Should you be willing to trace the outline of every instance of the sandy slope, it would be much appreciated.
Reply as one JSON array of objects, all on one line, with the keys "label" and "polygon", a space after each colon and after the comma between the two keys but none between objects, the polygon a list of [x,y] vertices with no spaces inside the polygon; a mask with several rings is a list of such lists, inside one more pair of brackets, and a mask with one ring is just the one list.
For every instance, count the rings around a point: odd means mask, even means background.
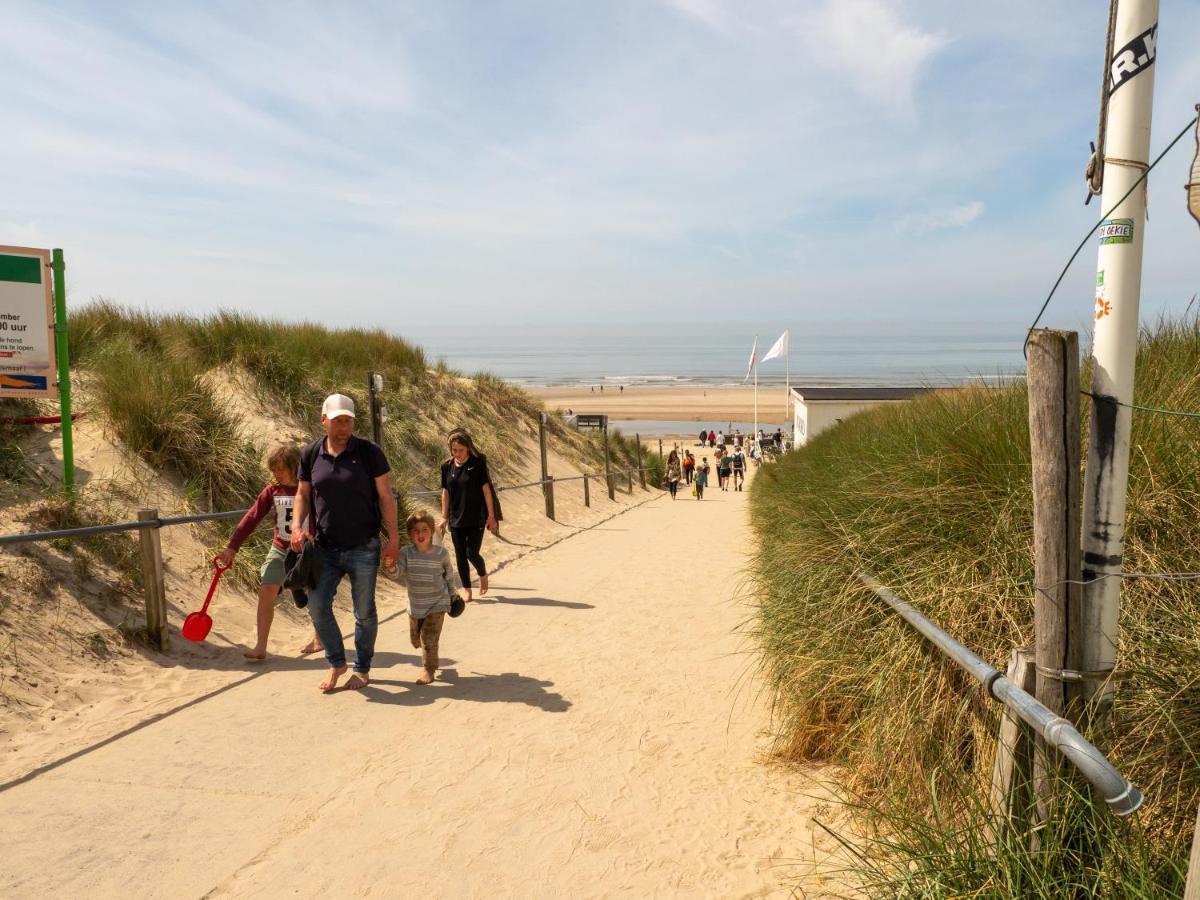
[{"label": "sandy slope", "polygon": [[412,897],[754,897],[787,895],[781,884],[803,877],[808,891],[823,884],[807,862],[828,852],[830,841],[815,834],[810,817],[821,808],[807,780],[757,763],[765,714],[757,700],[744,640],[734,632],[748,612],[735,598],[747,537],[744,494],[712,492],[705,502],[662,497],[512,564],[497,575],[492,598],[446,626],[442,681],[420,688],[402,614],[385,607],[373,684],[361,693],[319,694],[319,662],[280,657],[250,672],[238,665],[188,672],[184,694],[177,680],[158,686],[150,669],[140,669],[129,700],[91,706],[73,730],[98,736],[69,754],[49,734],[0,785],[0,841],[6,850],[0,895],[53,890],[70,897]]}]

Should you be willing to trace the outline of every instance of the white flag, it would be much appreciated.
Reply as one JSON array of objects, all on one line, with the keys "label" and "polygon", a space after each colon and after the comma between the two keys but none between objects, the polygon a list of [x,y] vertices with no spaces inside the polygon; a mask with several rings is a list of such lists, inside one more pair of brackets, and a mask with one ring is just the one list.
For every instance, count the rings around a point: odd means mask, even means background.
[{"label": "white flag", "polygon": [[789,331],[785,330],[781,336],[763,357],[761,362],[765,362],[778,357],[787,355],[788,351],[788,339]]},{"label": "white flag", "polygon": [[756,336],[752,347],[752,351],[749,362],[747,373],[744,379],[744,382],[748,380],[753,373],[756,362],[757,346],[757,336]]}]

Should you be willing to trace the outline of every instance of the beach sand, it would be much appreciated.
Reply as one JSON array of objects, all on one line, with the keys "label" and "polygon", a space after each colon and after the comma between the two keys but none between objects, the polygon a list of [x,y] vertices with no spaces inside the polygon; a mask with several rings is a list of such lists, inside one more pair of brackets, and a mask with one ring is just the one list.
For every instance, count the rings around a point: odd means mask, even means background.
[{"label": "beach sand", "polygon": [[[806,772],[762,764],[770,700],[758,679],[752,645],[741,629],[751,613],[737,589],[751,539],[745,493],[722,493],[713,486],[703,502],[637,489],[616,505],[594,490],[593,512],[627,511],[508,564],[494,574],[490,596],[447,625],[442,639],[443,671],[439,682],[422,688],[398,590],[385,589],[372,685],[360,692],[318,693],[323,662],[290,652],[308,633],[302,622],[278,621],[280,656],[250,667],[223,638],[232,599],[222,596],[207,665],[178,647],[168,665],[130,666],[123,694],[67,711],[0,765],[0,838],[8,851],[0,885],[4,896],[54,892],[69,897],[219,897],[414,896],[481,898],[786,896],[793,885],[807,896],[846,888],[822,866],[837,846],[812,820],[829,821],[828,797]],[[578,482],[558,496],[561,517],[583,510]],[[340,624],[354,627],[341,600]],[[485,555],[501,549],[489,536]]]},{"label": "beach sand", "polygon": [[[548,409],[569,409],[578,414],[606,414],[613,420],[664,420],[703,423],[714,428],[731,421],[750,422],[754,420],[754,386],[681,386],[664,387],[627,385],[622,393],[614,386],[606,386],[605,392],[589,392],[587,386],[569,387],[527,388],[531,393],[546,404]],[[791,411],[783,385],[758,389],[758,417],[761,422],[777,423],[790,419]]]}]

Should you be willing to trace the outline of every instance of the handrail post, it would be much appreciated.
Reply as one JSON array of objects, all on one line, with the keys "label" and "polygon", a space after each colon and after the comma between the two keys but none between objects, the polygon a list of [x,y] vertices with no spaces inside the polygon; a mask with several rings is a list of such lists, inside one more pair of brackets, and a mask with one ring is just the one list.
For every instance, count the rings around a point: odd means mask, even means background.
[{"label": "handrail post", "polygon": [[[991,788],[991,806],[996,830],[992,835],[994,843],[1000,841],[1002,829],[1012,825],[1018,830],[1027,824],[1032,798],[1030,791],[1033,773],[1033,735],[1029,728],[1010,707],[1005,706],[1002,715],[993,768]],[[1031,648],[1013,648],[1006,676],[1008,680],[1027,693],[1034,692],[1036,676],[1035,653]]]},{"label": "handrail post", "polygon": [[590,478],[591,476],[585,473],[583,477],[583,491],[585,508],[586,507],[590,508]]},{"label": "handrail post", "polygon": [[138,510],[138,521],[150,523],[139,529],[141,549],[147,635],[151,643],[164,652],[169,649],[169,634],[167,626],[165,599],[165,587],[158,512],[156,507]]},{"label": "handrail post", "polygon": [[606,416],[604,428],[604,452],[605,474],[608,494],[610,501],[615,501],[615,488],[614,479],[611,468],[609,448],[607,421]]},{"label": "handrail post", "polygon": [[635,437],[637,450],[637,463],[640,481],[642,489],[646,490],[646,484],[645,469],[643,465],[643,450],[640,435],[635,433]]},{"label": "handrail post", "polygon": [[546,428],[547,424],[547,414],[543,411],[539,416],[539,444],[541,477],[546,517],[555,520],[554,491],[553,479],[548,472],[548,461]]}]

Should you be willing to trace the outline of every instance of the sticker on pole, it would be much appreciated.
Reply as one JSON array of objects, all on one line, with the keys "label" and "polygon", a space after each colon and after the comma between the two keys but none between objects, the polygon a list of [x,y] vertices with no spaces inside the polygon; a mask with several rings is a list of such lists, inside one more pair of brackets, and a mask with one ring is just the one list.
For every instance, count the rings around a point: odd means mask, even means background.
[{"label": "sticker on pole", "polygon": [[0,397],[52,397],[56,394],[54,324],[50,268],[50,250],[0,246]]},{"label": "sticker on pole", "polygon": [[1133,242],[1134,226],[1133,218],[1120,218],[1105,220],[1099,227],[1098,232],[1100,245],[1113,244],[1127,244]]}]

